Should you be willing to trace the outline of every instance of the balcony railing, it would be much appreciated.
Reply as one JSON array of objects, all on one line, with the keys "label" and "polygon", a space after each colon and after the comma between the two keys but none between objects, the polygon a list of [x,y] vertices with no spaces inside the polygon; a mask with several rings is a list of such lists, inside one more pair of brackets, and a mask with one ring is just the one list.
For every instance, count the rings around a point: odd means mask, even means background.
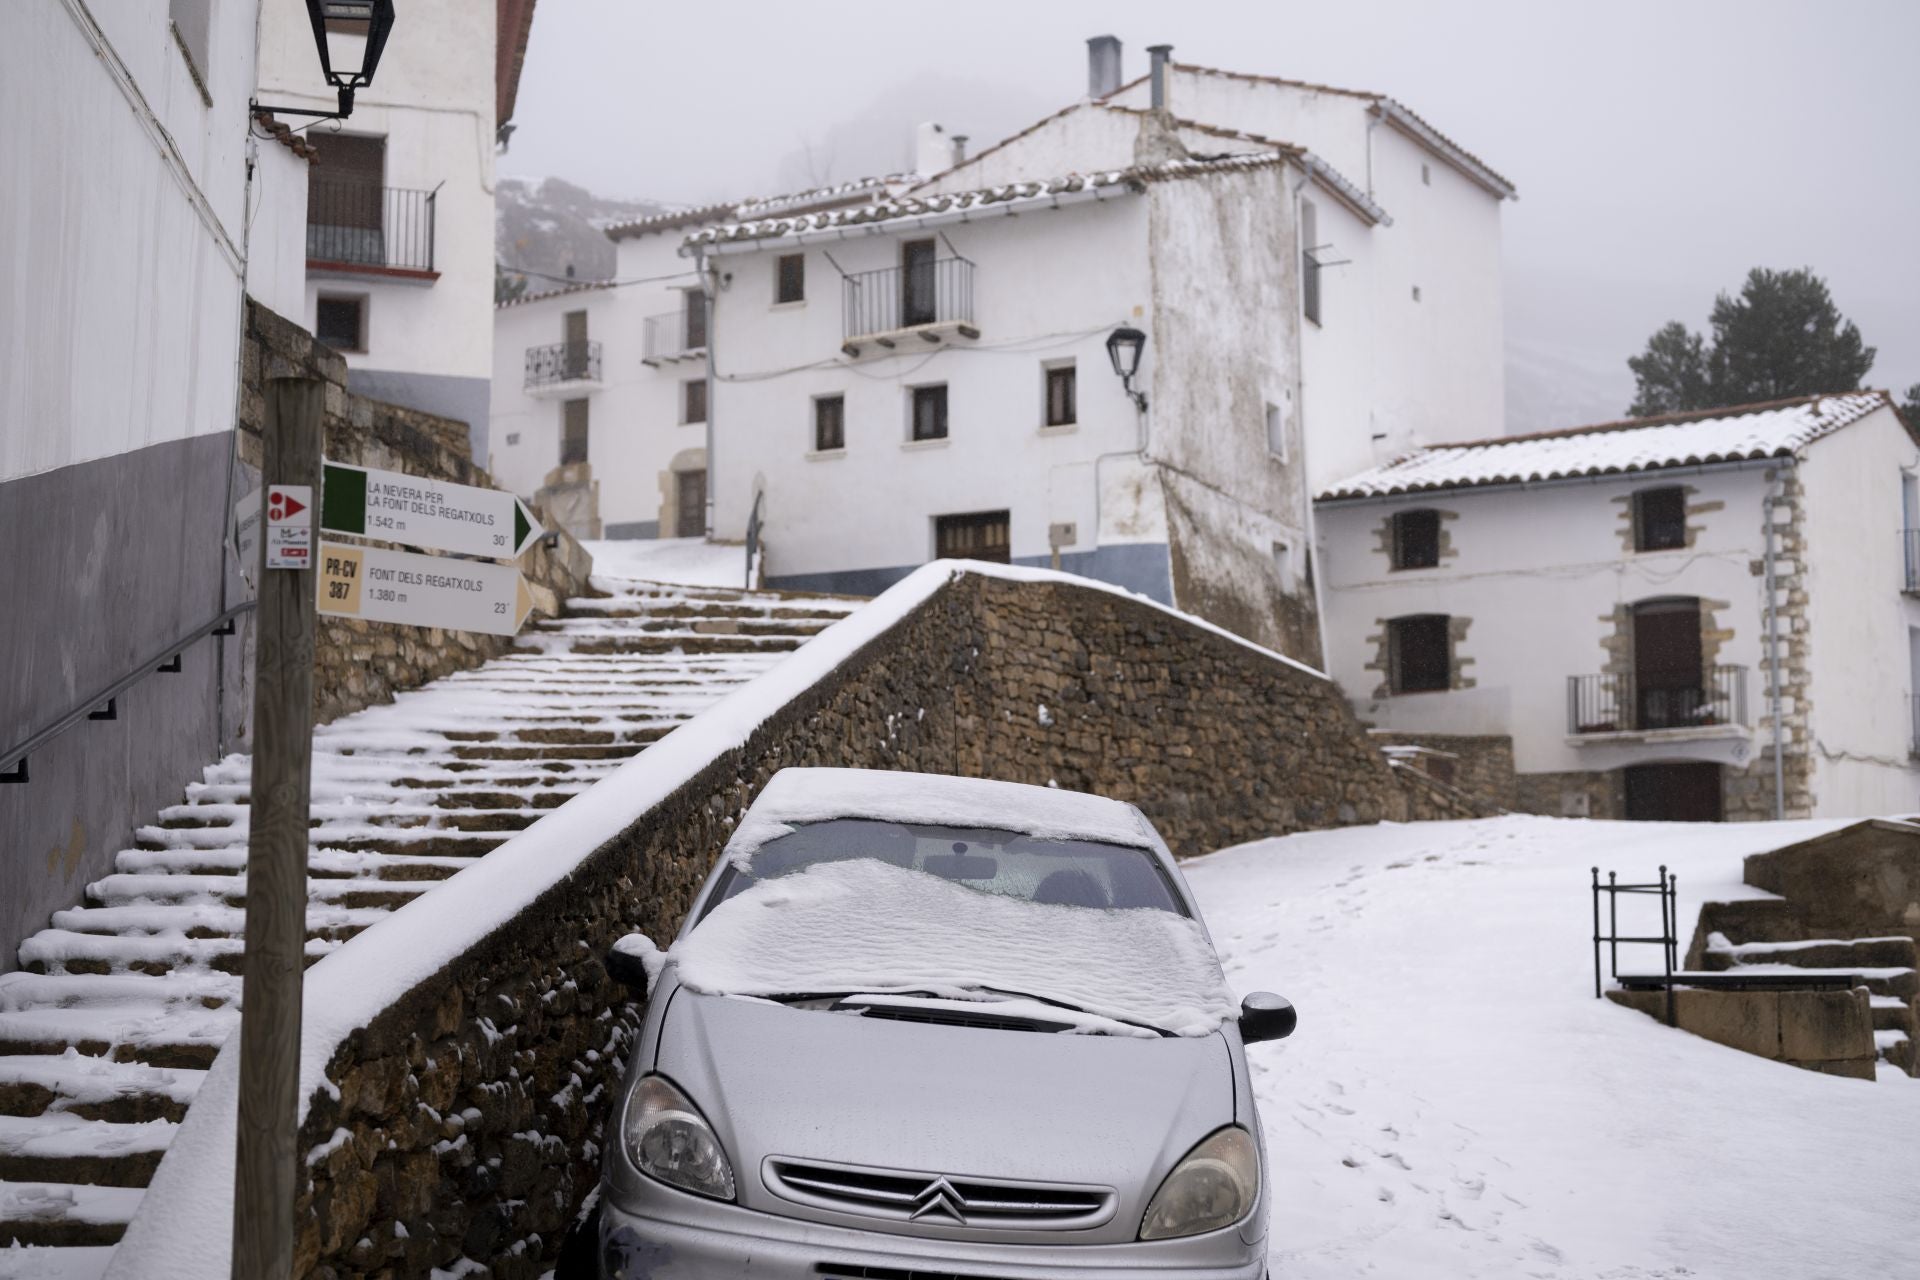
[{"label": "balcony railing", "polygon": [[1903,569],[1903,593],[1920,595],[1920,529],[1902,529],[1901,538]]},{"label": "balcony railing", "polygon": [[649,365],[693,357],[704,353],[707,345],[708,311],[704,298],[690,300],[685,308],[645,318],[643,362]]},{"label": "balcony railing", "polygon": [[1668,677],[1654,684],[1631,673],[1604,673],[1568,677],[1568,733],[1582,735],[1669,730],[1715,726],[1747,726],[1746,667],[1719,664],[1704,670],[1699,684],[1676,684]]},{"label": "balcony railing", "polygon": [[528,348],[525,355],[525,389],[532,390],[582,382],[598,383],[601,377],[601,344],[597,341],[567,342]]},{"label": "balcony railing", "polygon": [[435,191],[391,188],[352,178],[315,174],[308,179],[307,254],[310,263],[426,273],[435,270]]},{"label": "balcony railing", "polygon": [[956,325],[965,336],[973,336],[973,262],[958,257],[848,275],[844,279],[843,343],[849,347],[866,340],[892,346],[890,334],[937,325]]}]

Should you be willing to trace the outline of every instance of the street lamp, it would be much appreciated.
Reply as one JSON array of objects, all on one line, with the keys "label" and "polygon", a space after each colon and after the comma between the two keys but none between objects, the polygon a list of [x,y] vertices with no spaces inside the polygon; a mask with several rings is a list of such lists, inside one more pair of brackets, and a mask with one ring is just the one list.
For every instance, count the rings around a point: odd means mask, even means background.
[{"label": "street lamp", "polygon": [[313,116],[322,119],[344,119],[351,115],[355,90],[370,85],[394,22],[393,0],[305,0],[323,75],[338,92],[339,104],[336,112],[253,104],[254,109],[283,114]]},{"label": "street lamp", "polygon": [[1145,412],[1147,405],[1146,395],[1132,387],[1133,379],[1138,371],[1147,336],[1139,330],[1126,325],[1113,330],[1105,343],[1114,371],[1122,380],[1124,389],[1131,397],[1139,410]]}]

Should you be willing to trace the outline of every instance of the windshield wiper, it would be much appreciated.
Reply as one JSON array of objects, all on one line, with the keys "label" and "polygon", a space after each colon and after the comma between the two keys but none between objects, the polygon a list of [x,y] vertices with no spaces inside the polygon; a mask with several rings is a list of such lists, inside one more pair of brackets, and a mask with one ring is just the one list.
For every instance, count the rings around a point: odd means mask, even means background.
[{"label": "windshield wiper", "polygon": [[983,985],[973,985],[969,989],[1015,998],[1030,1000],[1051,1006],[1151,1031],[1162,1037],[1172,1037],[1175,1033],[1146,1022],[1104,1013],[1093,1013],[1067,1001],[1034,993]]}]

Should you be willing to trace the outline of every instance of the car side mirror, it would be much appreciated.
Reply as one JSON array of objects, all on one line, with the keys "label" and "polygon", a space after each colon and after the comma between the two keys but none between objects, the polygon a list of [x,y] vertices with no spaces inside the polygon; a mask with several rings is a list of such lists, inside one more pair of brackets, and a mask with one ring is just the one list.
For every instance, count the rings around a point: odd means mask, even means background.
[{"label": "car side mirror", "polygon": [[655,944],[645,935],[635,932],[626,935],[614,943],[607,954],[605,965],[611,977],[629,989],[633,999],[643,1000],[647,997],[649,986],[649,960],[656,960],[661,954]]},{"label": "car side mirror", "polygon": [[1267,992],[1255,992],[1246,996],[1243,1001],[1238,1025],[1243,1043],[1252,1043],[1282,1039],[1290,1035],[1297,1025],[1297,1013],[1291,1002],[1280,996]]}]

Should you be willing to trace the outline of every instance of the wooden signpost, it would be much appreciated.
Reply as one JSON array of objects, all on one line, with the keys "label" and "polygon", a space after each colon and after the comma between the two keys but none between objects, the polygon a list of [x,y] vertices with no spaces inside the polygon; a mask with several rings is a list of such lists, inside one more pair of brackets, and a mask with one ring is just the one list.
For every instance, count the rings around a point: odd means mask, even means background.
[{"label": "wooden signpost", "polygon": [[[235,542],[251,556],[258,551],[258,624],[243,976],[231,1275],[234,1280],[290,1280],[293,1260],[294,1208],[300,1173],[296,1144],[306,916],[316,614],[501,635],[516,634],[532,607],[529,589],[513,561],[544,533],[522,502],[510,493],[322,461],[324,384],[311,378],[283,378],[270,381],[263,444],[263,486],[236,510]],[[449,557],[318,539],[318,530],[455,553]]]}]

